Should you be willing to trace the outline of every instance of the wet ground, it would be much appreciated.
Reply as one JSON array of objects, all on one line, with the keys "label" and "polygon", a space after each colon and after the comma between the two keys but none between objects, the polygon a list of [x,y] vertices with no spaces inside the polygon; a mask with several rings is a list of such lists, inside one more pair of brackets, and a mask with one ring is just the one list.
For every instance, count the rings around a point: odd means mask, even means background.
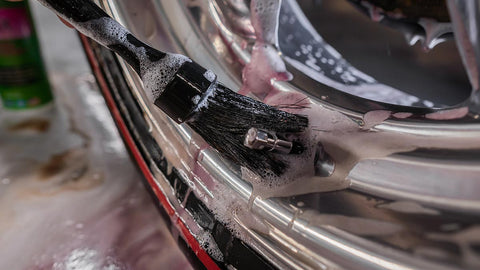
[{"label": "wet ground", "polygon": [[56,96],[55,106],[43,114],[19,120],[0,112],[0,203],[0,269],[190,269],[189,264],[178,248],[141,182],[141,176],[130,159],[101,96],[97,89],[74,31],[65,27],[47,10],[32,2],[45,60]]}]

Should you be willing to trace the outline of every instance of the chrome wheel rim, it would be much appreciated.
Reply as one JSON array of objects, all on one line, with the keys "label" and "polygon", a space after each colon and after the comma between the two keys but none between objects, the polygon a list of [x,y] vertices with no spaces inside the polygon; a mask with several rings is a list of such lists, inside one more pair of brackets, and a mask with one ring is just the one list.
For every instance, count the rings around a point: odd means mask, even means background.
[{"label": "chrome wheel rim", "polygon": [[[324,267],[331,268],[346,267],[386,269],[443,267],[435,256],[417,255],[412,257],[412,252],[398,247],[384,248],[392,242],[371,241],[331,226],[313,226],[308,224],[309,217],[305,213],[316,207],[314,203],[303,206],[297,206],[304,198],[299,196],[291,198],[265,199],[257,198],[253,200],[252,214],[271,226],[271,230],[265,235],[249,227],[239,219],[235,220],[248,238],[247,242],[277,266],[295,268]],[[431,216],[435,219],[439,213],[461,213],[467,217],[466,225],[460,224],[458,230],[476,224],[471,220],[480,211],[480,204],[475,190],[480,190],[479,184],[474,175],[479,171],[475,150],[452,151],[448,156],[439,159],[434,151],[425,150],[412,153],[403,153],[385,158],[362,161],[349,175],[350,187],[348,193],[339,192],[338,197],[350,201],[349,208],[360,200],[363,208],[374,209],[390,200],[409,201],[422,205],[425,210],[409,214]],[[248,62],[249,52],[241,47],[241,41],[250,36],[233,33],[222,21],[219,3],[215,1],[200,3],[196,1],[150,1],[144,0],[134,4],[109,1],[101,2],[108,11],[141,38],[160,48],[186,54],[200,63],[211,68],[217,72],[221,80],[233,89],[239,89],[241,63],[231,64],[232,55],[241,61]],[[122,63],[123,72],[150,126],[152,135],[162,147],[170,148],[172,152],[188,152],[196,138],[188,128],[176,125],[151,106],[145,103],[140,81],[126,65]],[[478,146],[479,125],[473,121],[458,123],[431,121],[409,121],[393,119],[376,126],[377,130],[427,137],[433,140],[443,138],[466,141]],[[251,193],[251,187],[212,150],[205,149],[196,153],[200,158],[196,161],[218,181],[234,191],[244,203],[248,203]],[[339,111],[358,121],[362,121],[362,113],[320,100],[322,105]],[[437,171],[419,185],[418,181],[404,181],[423,174],[433,167]],[[171,164],[187,173],[192,170],[192,165],[182,164],[172,153]],[[215,197],[200,179],[193,184],[204,187],[197,192],[211,198]],[[159,183],[168,195],[170,187],[161,181],[166,181],[157,171]],[[408,171],[400,184],[389,177]],[[184,208],[174,195],[170,194],[170,202],[179,209]],[[387,215],[384,210],[372,210],[380,221]],[[279,83],[278,87],[290,87],[300,90],[294,85]],[[464,188],[452,191],[452,182]],[[374,195],[374,207],[367,198]],[[199,233],[194,224],[187,222],[193,226],[190,230]],[[423,233],[437,233],[426,229]],[[403,227],[410,222],[403,223],[397,220]],[[470,157],[459,160],[457,156]],[[443,188],[433,190],[437,185]],[[182,218],[189,219],[187,214]],[[448,218],[444,222],[448,225]]]}]

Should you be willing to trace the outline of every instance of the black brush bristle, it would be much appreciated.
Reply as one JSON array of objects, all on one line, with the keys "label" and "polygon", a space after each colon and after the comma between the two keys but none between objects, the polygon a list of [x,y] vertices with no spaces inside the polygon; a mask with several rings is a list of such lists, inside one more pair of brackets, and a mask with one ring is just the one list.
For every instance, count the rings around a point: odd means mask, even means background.
[{"label": "black brush bristle", "polygon": [[[284,136],[304,132],[308,125],[308,117],[289,113],[237,93],[216,82],[215,79],[208,79],[205,75],[207,70],[193,62],[186,62],[179,68],[174,77],[154,103],[173,119],[179,123],[185,122],[197,132],[209,144],[225,157],[249,169],[262,177],[271,176],[280,176],[289,168],[285,158],[266,150],[258,150],[249,148],[244,145],[245,136],[250,128],[255,128]],[[299,154],[304,151],[305,147],[298,139],[293,141],[292,154]]]},{"label": "black brush bristle", "polygon": [[[308,125],[308,119],[303,116],[288,113],[255,100],[238,94],[215,82],[203,67],[193,62],[186,61],[176,72],[173,78],[164,89],[147,89],[159,95],[155,97],[154,103],[175,121],[181,123],[185,121],[211,145],[228,158],[248,168],[261,176],[275,175],[280,176],[289,166],[270,152],[266,151],[250,149],[243,145],[244,137],[251,127],[280,134],[297,133],[304,131]],[[86,35],[116,52],[130,64],[141,77],[141,69],[142,61],[149,65],[158,62],[159,74],[163,73],[167,62],[162,61],[167,55],[178,57],[154,49],[140,41],[132,35],[121,25],[108,16],[105,12],[90,0],[39,0],[42,4],[54,10]],[[295,143],[293,152],[300,152],[304,149],[301,144]],[[202,98],[207,100],[201,104],[208,104],[196,110],[198,103]],[[177,68],[176,64],[170,63],[169,69],[173,70]],[[104,21],[99,19],[107,19],[110,27],[105,27]],[[129,33],[124,36],[118,33]],[[85,22],[90,26],[85,28]],[[206,92],[213,91],[211,95]]]},{"label": "black brush bristle", "polygon": [[[212,146],[227,158],[244,166],[263,177],[271,175],[280,176],[288,169],[288,164],[284,161],[280,160],[273,152],[251,149],[243,145],[244,138],[248,130],[252,127],[278,133],[299,133],[305,131],[308,125],[308,119],[304,116],[288,113],[248,97],[236,93],[220,84],[218,84],[212,95],[208,97],[207,106],[200,108],[187,123],[198,133]],[[300,143],[296,142],[296,150],[302,148]]]}]

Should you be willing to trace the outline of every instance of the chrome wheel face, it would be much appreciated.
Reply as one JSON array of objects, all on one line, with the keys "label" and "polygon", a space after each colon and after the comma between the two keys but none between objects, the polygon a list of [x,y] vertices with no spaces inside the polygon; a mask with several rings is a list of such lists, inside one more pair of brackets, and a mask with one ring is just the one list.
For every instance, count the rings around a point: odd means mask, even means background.
[{"label": "chrome wheel face", "polygon": [[[453,40],[441,43],[458,24],[458,19],[445,23],[433,38],[420,31],[416,22],[406,30],[387,11],[378,13],[393,30],[388,30],[390,36],[351,45],[343,56],[336,47],[347,47],[338,33],[340,25],[365,20],[366,36],[374,26],[361,14],[352,12],[359,5],[368,11],[372,1],[353,1],[340,4],[335,1],[325,1],[319,6],[313,1],[282,0],[278,16],[278,33],[272,45],[281,56],[293,78],[289,81],[274,81],[273,87],[287,93],[299,93],[311,99],[312,118],[329,112],[347,127],[360,127],[361,132],[346,136],[322,130],[314,163],[315,176],[293,183],[273,194],[255,192],[247,179],[249,174],[223,159],[186,126],[176,124],[146,101],[141,82],[124,62],[118,61],[123,77],[144,121],[134,121],[133,125],[146,126],[151,140],[161,151],[162,160],[155,162],[151,144],[143,149],[155,182],[175,212],[174,216],[185,224],[189,231],[217,264],[237,266],[216,232],[216,221],[233,231],[233,235],[270,265],[279,268],[410,269],[437,269],[474,268],[480,266],[478,217],[480,213],[479,141],[480,130],[474,105],[468,99],[476,74],[470,69],[467,73],[459,72],[464,52],[457,53]],[[163,50],[185,54],[217,73],[220,80],[232,89],[240,89],[242,69],[252,58],[252,48],[257,38],[250,17],[249,1],[210,0],[206,1],[187,0],[179,1],[162,0],[114,1],[98,1],[111,14],[141,39]],[[391,39],[398,41],[398,35],[415,35],[431,48],[428,59],[415,48],[411,58],[402,60],[397,67],[390,59],[362,63],[367,57],[351,48],[378,49],[378,43]],[[356,156],[350,167],[331,149],[344,144],[347,154]],[[342,19],[330,34],[324,17],[315,19],[316,13]],[[404,52],[403,44],[391,43],[391,52]],[[432,95],[435,84],[440,87],[441,95]],[[452,4],[448,8],[450,13],[463,8]],[[450,88],[457,86],[463,90],[454,95]],[[345,179],[340,179],[336,173],[345,169]],[[459,103],[464,105],[453,110],[442,111]],[[398,77],[392,76],[388,70],[400,70]],[[126,111],[123,116],[128,118],[133,112]],[[451,68],[452,72],[442,70],[443,66]],[[414,66],[417,61],[425,65]],[[437,81],[439,74],[446,75]],[[361,36],[353,41],[361,42]]]}]

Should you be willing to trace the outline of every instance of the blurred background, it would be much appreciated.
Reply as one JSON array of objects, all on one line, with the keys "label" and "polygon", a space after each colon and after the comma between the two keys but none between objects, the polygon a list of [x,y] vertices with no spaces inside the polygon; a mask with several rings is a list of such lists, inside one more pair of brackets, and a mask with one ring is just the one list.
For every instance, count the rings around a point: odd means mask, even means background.
[{"label": "blurred background", "polygon": [[[141,177],[132,163],[97,87],[76,32],[62,24],[53,13],[34,1],[29,2],[50,87],[43,82],[42,71],[36,59],[36,47],[33,29],[29,27],[27,1],[11,2],[0,0],[0,43],[3,50],[8,46],[16,46],[28,54],[29,59],[13,61],[5,58],[6,51],[2,50],[0,76],[6,76],[9,67],[9,78],[23,71],[24,79],[27,72],[20,70],[20,66],[28,66],[34,74],[31,81],[15,82],[14,87],[2,87],[3,94],[13,102],[5,103],[0,115],[0,269],[190,269],[188,262],[180,251],[141,181]],[[18,85],[35,85],[46,98],[40,109],[25,109],[26,105],[35,107],[37,100],[17,94],[29,92]],[[50,90],[53,94],[53,100],[47,96]],[[17,91],[16,97],[12,92]]]}]

